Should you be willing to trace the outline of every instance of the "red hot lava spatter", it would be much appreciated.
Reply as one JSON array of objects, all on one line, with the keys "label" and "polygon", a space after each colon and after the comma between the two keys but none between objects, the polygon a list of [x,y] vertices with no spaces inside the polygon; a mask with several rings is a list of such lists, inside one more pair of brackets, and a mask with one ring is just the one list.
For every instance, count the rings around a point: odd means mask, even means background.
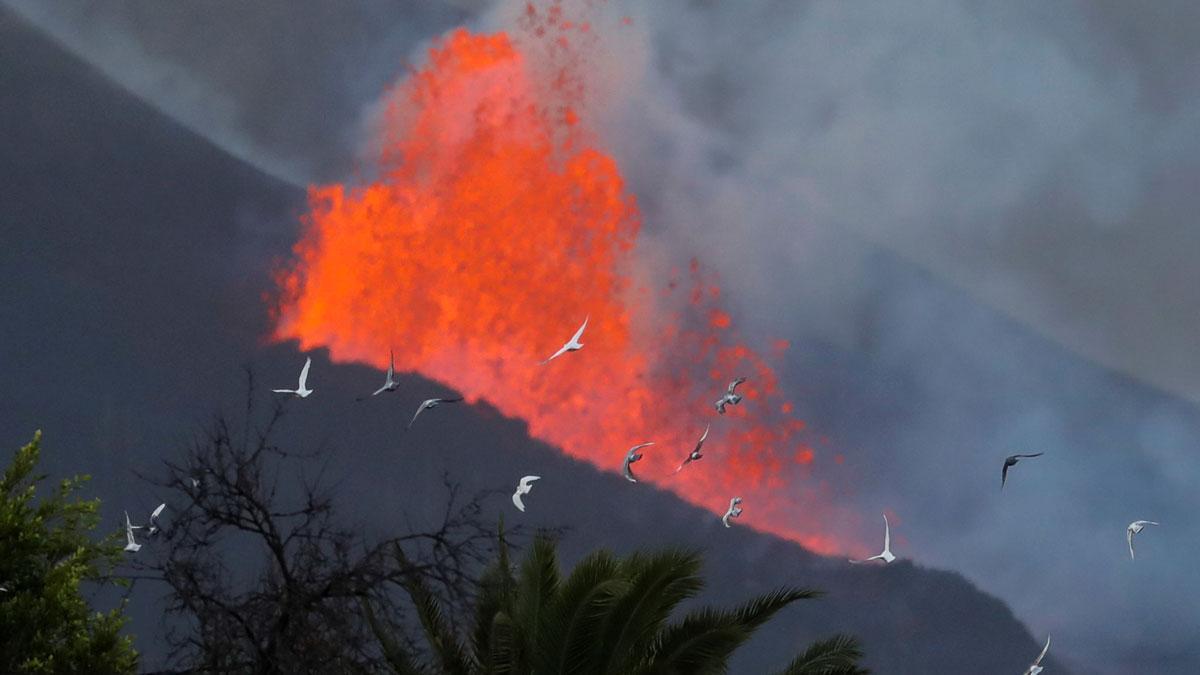
[{"label": "red hot lava spatter", "polygon": [[[378,149],[378,179],[364,184],[311,186],[303,234],[286,269],[280,270],[275,340],[298,340],[302,348],[327,347],[334,360],[365,362],[383,368],[394,346],[397,369],[415,371],[460,390],[468,401],[486,400],[505,414],[526,420],[531,434],[605,470],[619,471],[626,450],[638,442],[655,441],[635,468],[642,479],[720,515],[733,495],[744,497],[745,516],[737,523],[785,536],[821,553],[843,548],[821,528],[820,484],[810,474],[814,455],[767,359],[740,341],[720,303],[720,292],[694,261],[686,273],[650,291],[636,265],[641,216],[613,158],[598,147],[580,108],[586,79],[577,58],[569,58],[573,40],[595,29],[587,24],[570,24],[552,13],[539,22],[538,49],[527,49],[507,34],[448,33],[429,50],[428,61],[390,91]],[[712,404],[739,374],[750,378],[740,389],[746,400],[719,417]],[[582,350],[539,365],[574,333],[586,316],[590,316]],[[703,459],[672,475],[708,422],[713,425]],[[787,343],[778,342],[768,350],[776,360]]]}]

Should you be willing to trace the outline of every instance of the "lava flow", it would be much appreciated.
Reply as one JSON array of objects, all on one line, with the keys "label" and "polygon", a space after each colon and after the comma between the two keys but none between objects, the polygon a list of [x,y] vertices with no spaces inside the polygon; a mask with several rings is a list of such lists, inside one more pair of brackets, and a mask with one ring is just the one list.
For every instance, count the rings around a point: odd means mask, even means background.
[{"label": "lava flow", "polygon": [[[809,473],[813,455],[766,359],[738,341],[717,289],[696,265],[653,290],[636,258],[641,216],[613,158],[597,148],[583,118],[580,62],[555,69],[504,33],[480,35],[457,29],[429,51],[428,62],[391,90],[379,140],[377,178],[364,184],[311,186],[304,232],[286,269],[280,271],[275,340],[298,340],[302,348],[326,347],[334,359],[384,366],[394,345],[397,368],[442,381],[473,401],[484,399],[507,415],[526,419],[531,434],[606,470],[619,470],[626,449],[639,442],[655,441],[635,469],[644,480],[720,515],[733,495],[744,496],[745,516],[738,522],[796,540],[821,553],[840,548],[818,522],[822,509]],[[745,401],[720,417],[712,406],[731,379],[744,374]],[[539,364],[574,333],[586,316],[590,316],[581,351]],[[672,474],[708,423],[712,424],[704,461]],[[569,39],[590,29],[552,18],[554,50],[570,49]]]}]

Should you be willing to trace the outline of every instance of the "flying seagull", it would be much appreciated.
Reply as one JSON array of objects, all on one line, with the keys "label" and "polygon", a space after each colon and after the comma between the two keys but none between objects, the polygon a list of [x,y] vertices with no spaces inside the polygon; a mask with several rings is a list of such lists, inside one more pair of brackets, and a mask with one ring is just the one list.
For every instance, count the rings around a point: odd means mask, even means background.
[{"label": "flying seagull", "polygon": [[628,451],[624,459],[622,471],[627,481],[635,483],[638,482],[631,469],[631,464],[641,459],[643,455],[638,452],[639,449],[653,445],[653,441],[632,446]]},{"label": "flying seagull", "polygon": [[298,388],[293,390],[289,389],[273,389],[273,393],[278,393],[291,394],[300,398],[307,398],[313,391],[307,388],[307,379],[311,364],[311,357],[308,357],[301,371],[298,382]]},{"label": "flying seagull", "polygon": [[702,458],[701,449],[706,439],[709,432],[710,425],[706,425],[706,430],[700,438],[691,452],[678,467],[675,473],[681,471],[683,467],[692,462]]},{"label": "flying seagull", "polygon": [[421,403],[409,424],[408,423],[407,429],[411,429],[413,425],[422,411],[436,407],[443,403],[453,403],[460,402],[464,399],[461,397],[456,398],[446,399],[435,398],[426,400]]},{"label": "flying seagull", "polygon": [[736,387],[746,381],[747,377],[738,377],[729,384],[726,392],[715,402],[714,406],[719,414],[724,414],[726,405],[737,405],[742,401],[742,396],[735,393]]},{"label": "flying seagull", "polygon": [[161,503],[150,515],[148,532],[146,536],[150,537],[156,534],[160,529],[158,526],[158,518],[166,507],[166,503]]},{"label": "flying seagull", "polygon": [[590,315],[585,317],[584,322],[570,340],[565,344],[556,352],[546,360],[541,362],[541,365],[545,365],[552,360],[565,353],[577,351],[583,348],[584,344],[579,341],[588,323]]},{"label": "flying seagull", "polygon": [[532,475],[521,478],[515,492],[512,496],[512,500],[517,509],[523,512],[526,510],[522,500],[522,496],[531,492],[532,488],[532,482],[540,479],[540,476],[533,476]]},{"label": "flying seagull", "polygon": [[1016,465],[1021,458],[1034,458],[1042,455],[1045,453],[1040,452],[1033,454],[1018,454],[1010,456],[1006,458],[1002,469],[1002,490],[1006,481],[1007,475],[1009,468]]},{"label": "flying seagull", "polygon": [[1042,651],[1034,662],[1029,667],[1025,672],[1024,675],[1037,675],[1045,669],[1040,664],[1044,657],[1046,656],[1050,642],[1050,636],[1048,633],[1047,639]]},{"label": "flying seagull", "polygon": [[1127,538],[1131,560],[1134,560],[1134,554],[1133,539],[1135,534],[1139,534],[1146,525],[1151,525],[1156,526],[1160,524],[1154,521],[1138,520],[1131,523],[1127,528]]},{"label": "flying seagull", "polygon": [[370,396],[358,397],[355,401],[362,401],[368,398],[376,396],[382,393],[395,391],[398,387],[398,383],[394,377],[395,373],[394,360],[394,349],[391,354],[389,367],[386,373],[384,385],[374,392]]},{"label": "flying seagull", "polygon": [[139,526],[133,526],[130,521],[128,514],[126,510],[125,515],[126,524],[125,526],[127,543],[123,550],[127,552],[137,552],[143,546],[135,542],[133,530],[142,528]]},{"label": "flying seagull", "polygon": [[730,519],[738,518],[742,513],[743,510],[740,506],[742,499],[741,497],[735,497],[730,500],[729,508],[722,518],[722,522],[726,528],[730,528]]},{"label": "flying seagull", "polygon": [[855,564],[863,563],[875,560],[882,560],[885,564],[889,564],[895,560],[895,557],[890,550],[890,527],[885,513],[883,517],[885,524],[885,538],[883,551],[881,553],[863,560],[855,560],[851,559],[849,562]]}]

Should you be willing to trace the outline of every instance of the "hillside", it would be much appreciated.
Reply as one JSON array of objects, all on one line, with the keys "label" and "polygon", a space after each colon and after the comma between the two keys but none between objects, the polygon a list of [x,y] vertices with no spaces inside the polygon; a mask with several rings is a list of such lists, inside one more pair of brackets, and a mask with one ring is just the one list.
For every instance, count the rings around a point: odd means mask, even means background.
[{"label": "hillside", "polygon": [[[267,325],[262,296],[269,286],[270,260],[287,253],[304,194],[233,159],[126,93],[25,26],[9,11],[0,9],[0,85],[6,93],[0,124],[9,134],[0,149],[0,265],[11,282],[0,286],[0,361],[7,386],[0,392],[0,447],[15,448],[37,428],[44,428],[48,471],[91,473],[112,523],[121,510],[151,504],[130,470],[150,470],[218,407],[237,405],[245,363],[265,378],[291,377],[302,358],[287,346],[264,346]],[[666,543],[703,548],[711,586],[703,600],[728,603],[786,582],[823,588],[828,598],[786,611],[741,655],[736,672],[758,672],[783,664],[799,644],[839,630],[862,637],[870,666],[880,673],[939,672],[1018,673],[1041,646],[1001,601],[981,592],[957,574],[901,562],[886,569],[849,567],[843,560],[820,558],[793,544],[739,526],[727,531],[710,515],[648,486],[633,490],[618,477],[578,463],[527,436],[524,426],[481,405],[436,418],[403,438],[399,434],[411,405],[441,387],[409,376],[394,400],[355,406],[352,398],[379,378],[373,370],[330,364],[318,354],[313,379],[321,393],[289,421],[288,438],[326,440],[340,461],[341,494],[370,528],[388,528],[403,511],[418,519],[439,507],[439,477],[447,469],[468,488],[507,488],[514,466],[535,466],[546,477],[529,501],[528,525],[570,527],[564,546],[569,560],[598,545],[621,550]],[[158,657],[157,590],[141,585],[134,594],[132,630],[150,668]],[[495,512],[513,516],[503,496],[494,503]],[[1054,673],[1068,672],[1051,659]]]}]

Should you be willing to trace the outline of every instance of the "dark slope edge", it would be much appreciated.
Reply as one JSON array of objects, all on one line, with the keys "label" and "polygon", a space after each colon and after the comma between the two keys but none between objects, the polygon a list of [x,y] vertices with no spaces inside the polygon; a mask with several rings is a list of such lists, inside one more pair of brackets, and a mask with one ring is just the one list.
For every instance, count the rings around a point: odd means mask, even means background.
[{"label": "dark slope edge", "polygon": [[[114,529],[121,510],[148,508],[158,500],[130,472],[149,469],[183,443],[218,406],[236,410],[242,394],[241,365],[251,363],[261,377],[292,376],[301,359],[290,346],[263,346],[266,323],[263,301],[271,255],[285,255],[304,194],[228,156],[119,89],[0,8],[0,125],[7,139],[0,147],[0,302],[0,366],[6,386],[0,389],[0,446],[11,450],[39,427],[45,428],[49,472],[90,472]],[[291,408],[285,436],[297,442],[324,442],[342,460],[335,466],[345,504],[372,531],[383,531],[409,513],[418,522],[441,507],[440,476],[447,469],[468,488],[506,488],[525,466],[555,478],[538,484],[525,525],[571,527],[563,546],[568,562],[597,545],[621,550],[667,544],[701,548],[706,554],[707,602],[731,603],[787,582],[822,588],[827,598],[790,609],[769,625],[736,662],[735,672],[760,672],[781,665],[808,640],[842,630],[861,636],[876,672],[1018,673],[1040,646],[1002,602],[977,590],[960,576],[901,562],[886,569],[853,568],[812,554],[794,544],[741,527],[726,531],[716,518],[656,489],[631,489],[620,478],[577,462],[528,437],[524,426],[483,405],[429,418],[409,436],[399,434],[412,404],[439,386],[411,377],[392,400],[355,405],[349,401],[379,374],[362,367],[331,366],[320,353],[313,370],[319,396]],[[161,660],[160,589],[142,583],[133,592],[131,629],[150,669]],[[516,516],[502,494],[489,515]]]}]

